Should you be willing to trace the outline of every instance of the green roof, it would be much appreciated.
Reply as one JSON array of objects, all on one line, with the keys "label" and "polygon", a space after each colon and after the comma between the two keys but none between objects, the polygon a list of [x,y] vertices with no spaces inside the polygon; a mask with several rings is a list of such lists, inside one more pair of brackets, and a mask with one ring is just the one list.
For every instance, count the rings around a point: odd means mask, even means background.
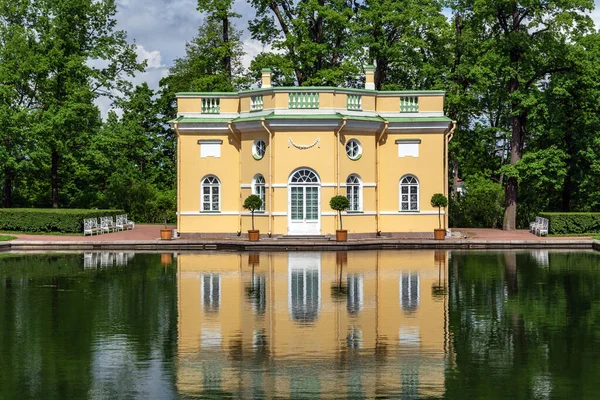
[{"label": "green roof", "polygon": [[393,95],[411,94],[415,93],[426,94],[443,94],[446,92],[442,90],[378,90],[380,91],[361,88],[350,88],[330,86],[273,86],[268,88],[259,88],[241,91],[223,92],[179,92],[175,95],[213,96],[235,96],[260,92],[279,91],[338,91],[342,92],[347,91],[361,93]]},{"label": "green roof", "polygon": [[186,117],[182,118],[181,117],[176,120],[180,123],[227,123],[232,121],[232,119],[230,118],[190,118]]},{"label": "green roof", "polygon": [[344,119],[358,121],[374,122],[407,123],[438,122],[444,122],[448,123],[452,121],[450,118],[444,116],[436,117],[391,117],[385,118],[377,116],[347,115],[338,113],[332,114],[292,114],[276,115],[273,111],[269,114],[234,118],[208,118],[180,117],[167,121],[171,124],[175,122],[184,123],[228,123],[251,122],[265,120],[339,120]]},{"label": "green roof", "polygon": [[427,122],[452,122],[452,119],[444,116],[438,117],[390,117],[385,119],[389,122],[396,123],[404,123]]}]

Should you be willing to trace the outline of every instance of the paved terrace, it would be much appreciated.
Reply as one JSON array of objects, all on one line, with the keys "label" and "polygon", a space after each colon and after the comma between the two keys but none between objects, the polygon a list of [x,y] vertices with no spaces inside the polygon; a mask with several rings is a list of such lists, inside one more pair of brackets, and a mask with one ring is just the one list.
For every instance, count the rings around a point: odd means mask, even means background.
[{"label": "paved terrace", "polygon": [[525,230],[505,231],[494,229],[453,229],[453,234],[462,233],[459,237],[438,241],[431,239],[411,238],[409,234],[401,238],[392,238],[386,237],[362,239],[350,239],[346,242],[339,243],[331,240],[265,238],[258,242],[250,242],[243,238],[234,237],[223,239],[180,239],[165,241],[159,240],[161,225],[149,225],[137,224],[134,230],[124,231],[91,236],[43,235],[17,234],[17,240],[0,243],[0,250],[151,250],[155,251],[168,250],[186,251],[207,250],[256,251],[330,250],[334,251],[345,250],[410,249],[425,249],[488,248],[492,249],[513,248],[570,248],[585,249],[600,248],[600,242],[594,240],[590,237],[538,237]]}]

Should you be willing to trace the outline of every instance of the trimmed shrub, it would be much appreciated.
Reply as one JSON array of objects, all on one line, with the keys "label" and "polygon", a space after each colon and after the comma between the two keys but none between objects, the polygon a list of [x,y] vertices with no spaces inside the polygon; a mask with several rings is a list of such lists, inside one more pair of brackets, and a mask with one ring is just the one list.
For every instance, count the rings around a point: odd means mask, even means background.
[{"label": "trimmed shrub", "polygon": [[567,213],[559,212],[547,212],[538,214],[541,217],[549,219],[549,234],[577,234],[600,233],[600,213],[571,212]]},{"label": "trimmed shrub", "polygon": [[82,233],[83,233],[83,220],[89,218],[96,218],[104,216],[112,216],[113,218],[117,215],[124,214],[124,210],[97,210],[75,209],[41,209],[27,208],[23,209],[11,208],[0,208],[0,230],[29,232],[33,233],[38,232]]}]

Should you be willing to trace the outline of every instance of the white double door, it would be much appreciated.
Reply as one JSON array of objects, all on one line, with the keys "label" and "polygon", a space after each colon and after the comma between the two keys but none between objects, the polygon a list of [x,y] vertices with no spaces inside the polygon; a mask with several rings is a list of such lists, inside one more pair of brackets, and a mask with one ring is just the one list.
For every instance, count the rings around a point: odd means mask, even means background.
[{"label": "white double door", "polygon": [[320,234],[320,186],[316,185],[290,185],[288,188],[288,234],[293,235],[316,235]]}]

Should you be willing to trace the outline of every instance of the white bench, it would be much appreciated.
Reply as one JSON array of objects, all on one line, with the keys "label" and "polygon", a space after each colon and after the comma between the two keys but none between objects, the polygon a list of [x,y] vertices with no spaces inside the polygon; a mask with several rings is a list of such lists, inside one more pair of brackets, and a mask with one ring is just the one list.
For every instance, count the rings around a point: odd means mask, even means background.
[{"label": "white bench", "polygon": [[539,236],[541,236],[548,235],[549,229],[549,220],[545,218],[540,218],[540,223],[535,225],[534,233]]},{"label": "white bench", "polygon": [[98,224],[98,222],[96,218],[91,218],[87,219],[84,219],[84,237],[88,234],[93,235],[94,233],[98,234],[101,233],[101,229]]}]

